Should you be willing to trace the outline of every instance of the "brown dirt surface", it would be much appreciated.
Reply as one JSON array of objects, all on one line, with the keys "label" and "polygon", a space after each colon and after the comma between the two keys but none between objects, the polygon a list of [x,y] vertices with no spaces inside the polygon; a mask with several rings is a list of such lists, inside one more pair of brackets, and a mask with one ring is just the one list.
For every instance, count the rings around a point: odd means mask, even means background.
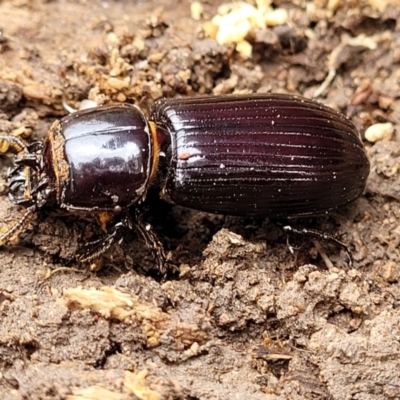
[{"label": "brown dirt surface", "polygon": [[[0,134],[17,135],[31,142],[44,137],[51,123],[64,115],[62,96],[74,107],[88,97],[100,103],[133,101],[146,110],[156,98],[255,92],[297,93],[313,97],[347,115],[362,132],[375,123],[391,122],[395,130],[393,138],[366,144],[372,167],[365,194],[349,206],[322,217],[298,222],[303,225],[343,236],[354,254],[354,267],[348,269],[346,255],[332,245],[303,238],[291,238],[292,254],[278,225],[268,220],[214,216],[156,202],[148,216],[165,245],[171,263],[176,266],[163,283],[156,274],[154,258],[134,232],[105,256],[98,272],[87,272],[74,262],[69,262],[80,243],[98,232],[97,224],[45,209],[29,222],[17,243],[0,248],[0,398],[5,400],[40,399],[221,399],[339,399],[383,400],[400,398],[400,166],[400,8],[397,1],[273,1],[273,6],[287,11],[287,24],[255,28],[240,45],[220,44],[215,40],[216,26],[209,23],[223,1],[195,1],[5,0],[0,3]],[[1,156],[0,211],[2,225],[11,224],[21,211],[8,201],[5,177],[10,160]]]}]

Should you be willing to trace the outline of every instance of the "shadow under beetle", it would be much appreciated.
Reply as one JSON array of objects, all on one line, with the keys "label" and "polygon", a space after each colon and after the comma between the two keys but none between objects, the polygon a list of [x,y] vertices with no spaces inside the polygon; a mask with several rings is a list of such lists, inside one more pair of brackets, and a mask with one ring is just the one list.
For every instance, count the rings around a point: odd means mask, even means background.
[{"label": "shadow under beetle", "polygon": [[207,212],[243,216],[266,216],[274,219],[316,215],[349,203],[361,195],[364,190],[370,167],[360,136],[353,124],[341,114],[317,102],[298,96],[278,94],[260,95],[212,96],[187,99],[165,99],[156,101],[148,120],[138,107],[129,104],[103,106],[75,112],[54,123],[43,142],[27,145],[15,137],[0,136],[0,154],[15,152],[14,163],[7,176],[10,202],[25,207],[17,223],[7,227],[0,239],[0,246],[22,230],[32,214],[44,206],[59,207],[77,214],[88,214],[96,217],[107,234],[99,240],[87,243],[77,252],[76,259],[82,262],[97,258],[123,237],[127,229],[137,228],[146,240],[147,245],[155,250],[160,270],[165,273],[165,258],[163,247],[149,225],[141,217],[141,208],[151,185],[159,188],[161,197],[175,204]]}]

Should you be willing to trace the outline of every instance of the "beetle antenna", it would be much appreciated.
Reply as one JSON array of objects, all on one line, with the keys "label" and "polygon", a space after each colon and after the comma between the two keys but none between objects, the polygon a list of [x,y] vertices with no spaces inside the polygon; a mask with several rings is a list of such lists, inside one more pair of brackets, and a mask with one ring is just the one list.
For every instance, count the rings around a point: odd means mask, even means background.
[{"label": "beetle antenna", "polygon": [[0,136],[0,154],[5,154],[10,150],[12,150],[19,155],[19,154],[24,153],[30,153],[29,149],[28,148],[21,139],[18,138],[13,136]]},{"label": "beetle antenna", "polygon": [[31,205],[33,206],[28,207],[25,211],[20,219],[10,227],[10,225],[7,229],[1,236],[0,234],[0,246],[4,244],[13,234],[17,233],[23,229],[26,225],[28,221],[30,216],[32,216],[32,215],[36,209],[36,205]]}]

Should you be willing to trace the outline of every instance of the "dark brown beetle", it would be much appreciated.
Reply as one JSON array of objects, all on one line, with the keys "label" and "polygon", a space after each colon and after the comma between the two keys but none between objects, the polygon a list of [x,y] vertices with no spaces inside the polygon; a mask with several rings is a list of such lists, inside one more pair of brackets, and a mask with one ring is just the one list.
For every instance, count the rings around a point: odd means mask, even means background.
[{"label": "dark brown beetle", "polygon": [[137,227],[150,245],[157,250],[160,268],[165,262],[163,250],[150,226],[141,220],[140,206],[145,201],[148,190],[154,182],[160,183],[161,196],[174,203],[187,207],[208,212],[242,216],[265,216],[276,218],[316,215],[349,203],[362,194],[370,168],[361,139],[354,125],[341,114],[316,102],[297,96],[271,94],[204,97],[188,99],[165,99],[156,102],[148,121],[140,109],[131,105],[110,105],[76,112],[53,124],[43,144],[35,144],[29,147],[18,139],[6,136],[0,136],[0,152],[16,151],[15,166],[8,174],[9,197],[12,202],[27,207],[19,221],[0,236],[0,244],[4,244],[10,237],[22,229],[29,215],[46,205],[60,207],[76,213],[89,213],[98,218],[103,227],[112,222],[110,233],[100,240],[86,244],[77,254],[77,260],[88,261],[102,254],[117,240],[121,239],[125,230]]}]

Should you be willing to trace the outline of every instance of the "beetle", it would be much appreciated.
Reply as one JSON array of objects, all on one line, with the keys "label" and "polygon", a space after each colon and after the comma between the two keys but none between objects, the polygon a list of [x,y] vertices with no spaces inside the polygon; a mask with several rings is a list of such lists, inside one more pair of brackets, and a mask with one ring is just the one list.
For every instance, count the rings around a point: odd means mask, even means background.
[{"label": "beetle", "polygon": [[103,254],[114,242],[122,240],[125,230],[137,227],[149,246],[155,249],[160,268],[164,271],[165,257],[162,245],[150,226],[143,219],[141,210],[150,187],[157,187],[163,199],[179,205],[206,212],[242,216],[264,216],[276,219],[318,215],[353,201],[361,195],[365,187],[370,167],[359,133],[350,120],[334,110],[315,101],[299,96],[280,94],[255,94],[247,95],[213,96],[184,99],[162,99],[155,102],[148,119],[137,106],[128,104],[107,105],[75,112],[54,123],[43,142],[27,145],[20,139],[8,136],[0,136],[0,154],[15,152],[14,163],[7,176],[10,202],[26,207],[16,223],[8,227],[0,237],[0,246],[23,229],[30,216],[45,206],[62,208],[76,214],[88,214],[97,218],[103,228],[112,227],[101,239],[86,244],[75,254],[78,261],[89,261]]}]

